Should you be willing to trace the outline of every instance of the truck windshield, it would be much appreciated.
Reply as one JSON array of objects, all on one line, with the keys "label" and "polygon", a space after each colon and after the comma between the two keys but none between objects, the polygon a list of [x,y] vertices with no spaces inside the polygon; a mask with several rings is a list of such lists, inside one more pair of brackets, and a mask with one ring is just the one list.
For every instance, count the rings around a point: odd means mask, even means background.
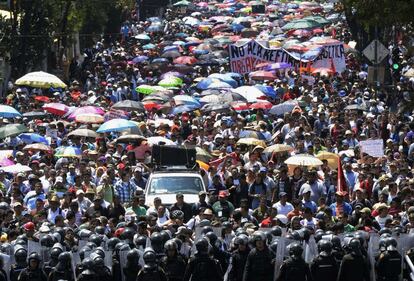
[{"label": "truck windshield", "polygon": [[180,192],[184,194],[198,194],[202,189],[202,182],[200,178],[196,177],[159,177],[157,178],[153,178],[150,183],[149,190],[149,194],[163,194],[178,193]]}]

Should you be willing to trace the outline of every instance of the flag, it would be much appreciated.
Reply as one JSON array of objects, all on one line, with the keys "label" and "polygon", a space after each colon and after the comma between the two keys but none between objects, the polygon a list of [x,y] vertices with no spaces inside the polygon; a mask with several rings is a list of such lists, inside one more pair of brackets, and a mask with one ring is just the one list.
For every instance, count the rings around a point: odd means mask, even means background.
[{"label": "flag", "polygon": [[347,186],[346,181],[342,167],[341,160],[339,156],[338,158],[338,168],[337,185],[337,191],[347,192]]}]

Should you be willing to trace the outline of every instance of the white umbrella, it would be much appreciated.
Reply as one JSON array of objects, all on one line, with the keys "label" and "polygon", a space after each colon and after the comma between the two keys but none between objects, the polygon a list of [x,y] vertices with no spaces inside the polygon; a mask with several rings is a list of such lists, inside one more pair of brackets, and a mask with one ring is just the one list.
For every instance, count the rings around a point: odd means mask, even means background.
[{"label": "white umbrella", "polygon": [[151,137],[147,138],[147,142],[152,145],[157,145],[161,143],[165,144],[166,145],[174,145],[176,144],[172,141],[164,137],[158,136],[154,136],[156,137]]},{"label": "white umbrella", "polygon": [[29,73],[18,79],[15,83],[17,85],[21,85],[33,87],[38,88],[48,88],[52,87],[59,88],[66,88],[66,84],[62,81],[56,76],[42,71],[37,71],[39,72],[33,72]]},{"label": "white umbrella", "polygon": [[27,172],[32,171],[32,170],[29,166],[23,165],[22,166],[19,162],[18,164],[13,165],[0,168],[2,170],[7,173],[18,174],[16,173]]},{"label": "white umbrella", "polygon": [[261,92],[258,88],[251,86],[242,86],[233,90],[233,92],[235,92],[239,94],[244,97],[247,101],[248,102],[257,102],[259,98],[265,96],[263,92]]},{"label": "white umbrella", "polygon": [[294,108],[294,107],[298,105],[299,104],[295,101],[286,101],[286,102],[279,104],[275,105],[269,110],[269,114],[276,115],[282,115],[287,112],[291,112]]},{"label": "white umbrella", "polygon": [[315,157],[310,155],[304,154],[298,154],[288,158],[284,163],[288,165],[305,166],[320,166],[323,164],[322,161]]}]

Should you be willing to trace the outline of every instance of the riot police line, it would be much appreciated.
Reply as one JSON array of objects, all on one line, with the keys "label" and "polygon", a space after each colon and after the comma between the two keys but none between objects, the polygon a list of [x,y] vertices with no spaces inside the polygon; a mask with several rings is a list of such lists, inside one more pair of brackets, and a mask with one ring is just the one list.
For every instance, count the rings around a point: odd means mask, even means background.
[{"label": "riot police line", "polygon": [[239,228],[228,237],[219,235],[223,229],[205,226],[196,230],[193,236],[194,242],[183,239],[179,230],[174,236],[168,231],[154,232],[149,237],[136,234],[133,229],[126,228],[120,237],[109,238],[105,235],[87,230],[79,231],[80,240],[77,247],[69,248],[64,241],[64,232],[60,229],[41,237],[37,243],[22,235],[11,243],[1,243],[1,266],[9,281],[56,281],[60,280],[77,281],[102,280],[106,281],[119,280],[125,281],[158,280],[178,281],[183,280],[243,281],[264,280],[318,280],[351,280],[356,281],[399,280],[410,275],[410,269],[404,261],[404,255],[414,258],[414,236],[385,228],[378,233],[369,233],[362,231],[336,235],[329,231],[316,230],[313,234],[306,228],[288,233],[281,227],[263,228],[253,232]]}]

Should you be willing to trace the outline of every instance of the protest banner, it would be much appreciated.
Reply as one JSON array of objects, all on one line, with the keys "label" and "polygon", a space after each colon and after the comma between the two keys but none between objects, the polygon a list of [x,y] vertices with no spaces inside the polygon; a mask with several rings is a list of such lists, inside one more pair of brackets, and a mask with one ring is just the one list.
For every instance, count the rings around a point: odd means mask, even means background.
[{"label": "protest banner", "polygon": [[361,152],[364,153],[365,153],[373,157],[380,157],[384,156],[384,152],[383,141],[382,139],[374,139],[376,140],[371,140],[361,141],[359,144],[361,148]]},{"label": "protest banner", "polygon": [[251,40],[241,45],[235,44],[229,45],[229,50],[230,64],[232,72],[236,72],[241,74],[245,74],[257,70],[255,69],[256,65],[267,62],[272,63],[279,63],[277,62],[289,63],[295,69],[306,68],[311,65],[314,68],[334,68],[336,72],[342,73],[346,68],[345,57],[345,50],[342,42],[335,41],[316,47],[308,52],[299,55],[296,53],[289,52],[282,48],[277,48],[273,49],[267,47],[255,40]]}]

